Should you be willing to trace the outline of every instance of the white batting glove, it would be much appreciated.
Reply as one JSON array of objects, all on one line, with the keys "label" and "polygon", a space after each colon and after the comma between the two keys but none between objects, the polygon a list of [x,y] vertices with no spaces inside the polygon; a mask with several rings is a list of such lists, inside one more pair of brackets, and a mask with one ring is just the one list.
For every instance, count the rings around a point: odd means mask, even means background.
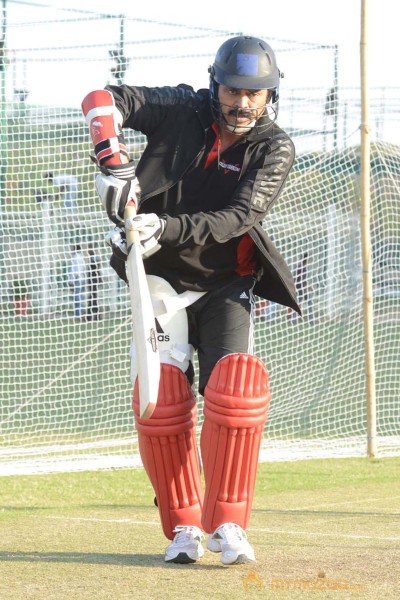
[{"label": "white batting glove", "polygon": [[123,225],[124,210],[128,200],[133,199],[137,208],[139,202],[140,192],[140,188],[138,180],[134,175],[134,165],[132,161],[130,163],[105,167],[101,167],[101,173],[96,175],[95,184],[96,190],[98,194],[110,220],[119,225]]},{"label": "white batting glove", "polygon": [[145,214],[136,215],[126,223],[126,228],[138,232],[141,246],[141,253],[143,258],[147,258],[159,250],[161,246],[158,242],[165,228],[165,221],[153,213]]}]

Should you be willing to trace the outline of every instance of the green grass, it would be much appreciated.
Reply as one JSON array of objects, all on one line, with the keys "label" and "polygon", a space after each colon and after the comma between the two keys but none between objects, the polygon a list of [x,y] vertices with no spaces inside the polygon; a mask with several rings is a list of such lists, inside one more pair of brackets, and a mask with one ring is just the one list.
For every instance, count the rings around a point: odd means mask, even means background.
[{"label": "green grass", "polygon": [[[222,600],[234,598],[273,598],[277,600],[300,597],[377,599],[397,600],[400,574],[400,482],[398,477],[400,458],[379,460],[353,459],[261,464],[248,534],[256,550],[257,561],[254,565],[222,566],[217,555],[207,552],[201,562],[193,565],[165,565],[162,554],[167,543],[158,524],[158,513],[153,504],[153,493],[142,469],[1,478],[0,497],[1,540],[0,545],[0,600],[129,600],[142,597],[151,600],[202,599],[210,597]],[[321,592],[303,589],[316,580],[321,587],[342,585],[348,588]],[[287,589],[275,590],[276,581]],[[296,581],[304,588],[293,590]]]}]

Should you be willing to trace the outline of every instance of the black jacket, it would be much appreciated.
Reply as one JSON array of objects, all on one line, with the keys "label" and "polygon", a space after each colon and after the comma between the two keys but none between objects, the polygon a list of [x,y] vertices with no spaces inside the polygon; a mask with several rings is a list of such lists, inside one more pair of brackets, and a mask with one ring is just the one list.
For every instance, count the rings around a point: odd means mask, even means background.
[{"label": "black jacket", "polygon": [[246,145],[238,184],[228,206],[220,210],[189,215],[181,214],[172,217],[167,205],[179,201],[179,183],[204,149],[206,134],[214,120],[211,113],[208,90],[193,91],[189,86],[151,88],[122,85],[106,87],[114,96],[116,106],[123,116],[123,126],[139,131],[147,136],[147,145],[137,166],[136,172],[142,191],[139,212],[153,212],[166,218],[166,226],[159,243],[178,247],[193,239],[199,245],[210,236],[219,244],[248,233],[255,244],[260,275],[254,289],[256,294],[269,300],[291,307],[300,313],[293,278],[286,263],[263,229],[261,223],[267,212],[281,192],[294,160],[294,146],[287,134],[276,125],[272,123],[265,133],[258,133],[254,130],[238,142]]}]

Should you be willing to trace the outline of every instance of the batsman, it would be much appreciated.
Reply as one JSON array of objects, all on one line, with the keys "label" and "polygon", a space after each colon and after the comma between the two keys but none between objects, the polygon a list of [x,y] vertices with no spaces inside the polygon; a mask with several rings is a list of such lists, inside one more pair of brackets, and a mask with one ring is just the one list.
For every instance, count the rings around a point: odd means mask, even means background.
[{"label": "batsman", "polygon": [[[191,563],[200,560],[204,553],[203,542],[205,532],[207,550],[219,553],[224,566],[256,560],[246,533],[251,512],[261,442],[270,400],[268,373],[264,363],[253,354],[253,336],[255,295],[300,311],[290,270],[262,227],[262,221],[282,191],[294,160],[294,146],[288,135],[277,125],[280,73],[273,50],[267,42],[249,35],[229,38],[220,47],[209,70],[209,87],[197,91],[183,83],[175,87],[111,86],[88,93],[81,104],[91,134],[97,165],[96,189],[115,228],[108,237],[112,250],[110,265],[127,282],[124,212],[127,202],[134,200],[138,211],[133,223],[138,236],[156,320],[161,364],[159,391],[156,408],[150,418],[140,418],[138,385],[134,385],[133,408],[142,462],[154,489],[164,534],[170,541],[165,552],[166,562]],[[123,132],[127,127],[145,135],[148,143],[137,165],[130,159]],[[204,397],[204,415],[198,452],[196,438],[197,410],[193,384]],[[193,356],[196,351],[199,370],[198,382],[194,382]],[[201,475],[201,464],[204,471],[204,492]]]}]

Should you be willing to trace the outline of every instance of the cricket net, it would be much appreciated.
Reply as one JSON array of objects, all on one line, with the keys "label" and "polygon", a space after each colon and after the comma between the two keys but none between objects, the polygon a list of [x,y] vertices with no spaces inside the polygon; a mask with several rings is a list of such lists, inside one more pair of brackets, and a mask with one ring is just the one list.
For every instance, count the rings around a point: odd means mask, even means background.
[{"label": "cricket net", "polygon": [[[1,79],[2,109],[0,184],[0,334],[3,346],[0,361],[0,474],[12,474],[123,467],[140,465],[130,404],[131,388],[129,375],[130,307],[127,290],[108,265],[108,250],[103,240],[110,228],[94,190],[95,168],[88,158],[92,148],[79,106],[87,91],[122,79],[148,85],[175,84],[176,76],[198,88],[207,86],[206,72],[215,51],[229,33],[124,19],[123,45],[119,33],[123,20],[89,15],[53,16],[51,41],[45,38],[49,20],[39,13],[31,23],[18,15],[18,5],[12,5]],[[283,307],[257,300],[256,353],[264,360],[271,375],[272,401],[261,454],[263,460],[291,460],[303,458],[366,455],[367,441],[360,239],[359,140],[360,109],[357,91],[339,87],[335,65],[335,49],[274,40],[262,31],[258,35],[270,40],[284,69],[295,71],[299,53],[311,66],[322,61],[329,76],[319,89],[304,81],[294,90],[282,82],[280,124],[293,138],[298,155],[284,192],[263,224],[293,270],[304,315],[301,319]],[[378,450],[381,457],[400,454],[400,413],[398,397],[400,386],[400,236],[400,149],[390,137],[399,129],[400,90],[372,90],[371,106],[374,140],[371,159],[373,275],[378,411]],[[147,142],[144,137],[131,131],[126,137],[132,158],[139,158]],[[35,26],[37,46],[24,45],[31,27]],[[78,44],[80,27],[92,36],[84,47]],[[79,67],[88,75],[83,84],[75,77]],[[166,74],[173,63],[174,78]],[[72,97],[63,99],[67,87]]]}]

